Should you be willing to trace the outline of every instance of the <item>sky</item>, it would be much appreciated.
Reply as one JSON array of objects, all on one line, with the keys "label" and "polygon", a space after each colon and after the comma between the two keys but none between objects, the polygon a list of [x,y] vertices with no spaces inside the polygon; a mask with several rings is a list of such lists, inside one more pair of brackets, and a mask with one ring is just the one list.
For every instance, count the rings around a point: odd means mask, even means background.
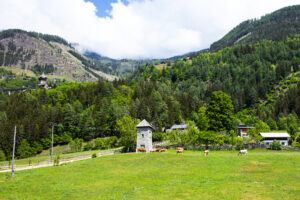
[{"label": "sky", "polygon": [[233,28],[243,21],[249,19],[258,18],[264,15],[286,6],[300,4],[300,0],[180,0],[0,0],[0,30],[15,28],[61,36],[71,43],[78,43],[77,49],[82,52],[86,50],[97,52],[101,55],[117,59],[126,58],[136,59],[159,58],[166,58],[182,54],[207,48],[214,42],[221,38]]}]

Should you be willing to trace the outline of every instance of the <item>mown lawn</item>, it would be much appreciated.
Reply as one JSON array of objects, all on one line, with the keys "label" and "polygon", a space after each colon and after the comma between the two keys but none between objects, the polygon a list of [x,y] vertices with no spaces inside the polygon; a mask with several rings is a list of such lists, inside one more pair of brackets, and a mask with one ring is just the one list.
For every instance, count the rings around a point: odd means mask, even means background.
[{"label": "mown lawn", "polygon": [[56,167],[50,167],[17,172],[14,178],[10,178],[10,174],[0,174],[0,199],[273,199],[300,199],[300,152],[274,151],[249,151],[247,156],[238,157],[236,151],[214,151],[207,157],[203,157],[203,152],[193,151],[187,151],[182,155],[176,155],[175,151],[170,151],[166,153],[136,154],[120,154],[81,161]]}]

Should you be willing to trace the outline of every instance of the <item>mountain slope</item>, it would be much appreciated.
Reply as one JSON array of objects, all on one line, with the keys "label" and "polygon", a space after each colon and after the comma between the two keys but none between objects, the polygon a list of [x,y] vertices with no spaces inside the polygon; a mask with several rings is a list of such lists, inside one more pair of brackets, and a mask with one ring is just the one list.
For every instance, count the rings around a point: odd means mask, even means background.
[{"label": "mountain slope", "polygon": [[295,5],[297,6],[292,6],[283,8],[272,13],[264,16],[257,20],[248,20],[243,22],[236,27],[227,34],[221,39],[211,45],[210,50],[215,51],[219,50],[223,48],[237,44],[242,44],[255,43],[261,41],[265,39],[269,40],[280,41],[300,33],[300,5]]},{"label": "mountain slope", "polygon": [[[95,81],[99,78],[104,78],[104,77],[91,71],[92,61],[88,62],[88,58],[84,57],[73,48],[63,39],[57,36],[40,34],[33,32],[28,32],[20,30],[7,30],[0,33],[0,66],[16,67],[19,68],[32,70],[37,74],[44,73],[56,75],[60,77],[64,77],[70,80],[82,82],[89,81]],[[81,55],[82,59],[78,59],[78,56],[74,55]]]}]

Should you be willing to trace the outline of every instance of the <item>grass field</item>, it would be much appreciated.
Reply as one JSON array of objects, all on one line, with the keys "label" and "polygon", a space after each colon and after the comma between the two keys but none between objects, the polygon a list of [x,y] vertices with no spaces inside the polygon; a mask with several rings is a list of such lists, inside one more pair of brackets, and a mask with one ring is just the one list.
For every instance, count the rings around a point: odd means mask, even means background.
[{"label": "grass field", "polygon": [[81,161],[56,167],[50,167],[24,171],[16,172],[14,178],[10,178],[10,174],[0,174],[0,199],[152,199],[268,199],[300,199],[300,152],[255,150],[249,152],[247,156],[238,156],[236,151],[214,151],[207,157],[202,156],[203,152],[195,151],[187,151],[182,155],[176,155],[174,150],[166,153],[136,154],[120,154]]}]

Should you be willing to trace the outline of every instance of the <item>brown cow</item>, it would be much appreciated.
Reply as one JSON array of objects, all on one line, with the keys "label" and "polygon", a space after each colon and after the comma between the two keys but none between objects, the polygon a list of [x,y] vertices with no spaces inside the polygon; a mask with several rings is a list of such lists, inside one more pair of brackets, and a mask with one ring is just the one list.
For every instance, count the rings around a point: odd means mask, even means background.
[{"label": "brown cow", "polygon": [[144,148],[137,148],[137,151],[140,152],[146,152],[146,149]]},{"label": "brown cow", "polygon": [[156,147],[155,152],[160,152],[161,150],[161,148],[157,148]]},{"label": "brown cow", "polygon": [[161,149],[160,152],[167,152],[167,149]]},{"label": "brown cow", "polygon": [[177,153],[184,153],[184,149],[182,148],[178,148],[177,151]]},{"label": "brown cow", "polygon": [[209,150],[205,150],[204,152],[204,156],[207,156],[209,154]]}]

